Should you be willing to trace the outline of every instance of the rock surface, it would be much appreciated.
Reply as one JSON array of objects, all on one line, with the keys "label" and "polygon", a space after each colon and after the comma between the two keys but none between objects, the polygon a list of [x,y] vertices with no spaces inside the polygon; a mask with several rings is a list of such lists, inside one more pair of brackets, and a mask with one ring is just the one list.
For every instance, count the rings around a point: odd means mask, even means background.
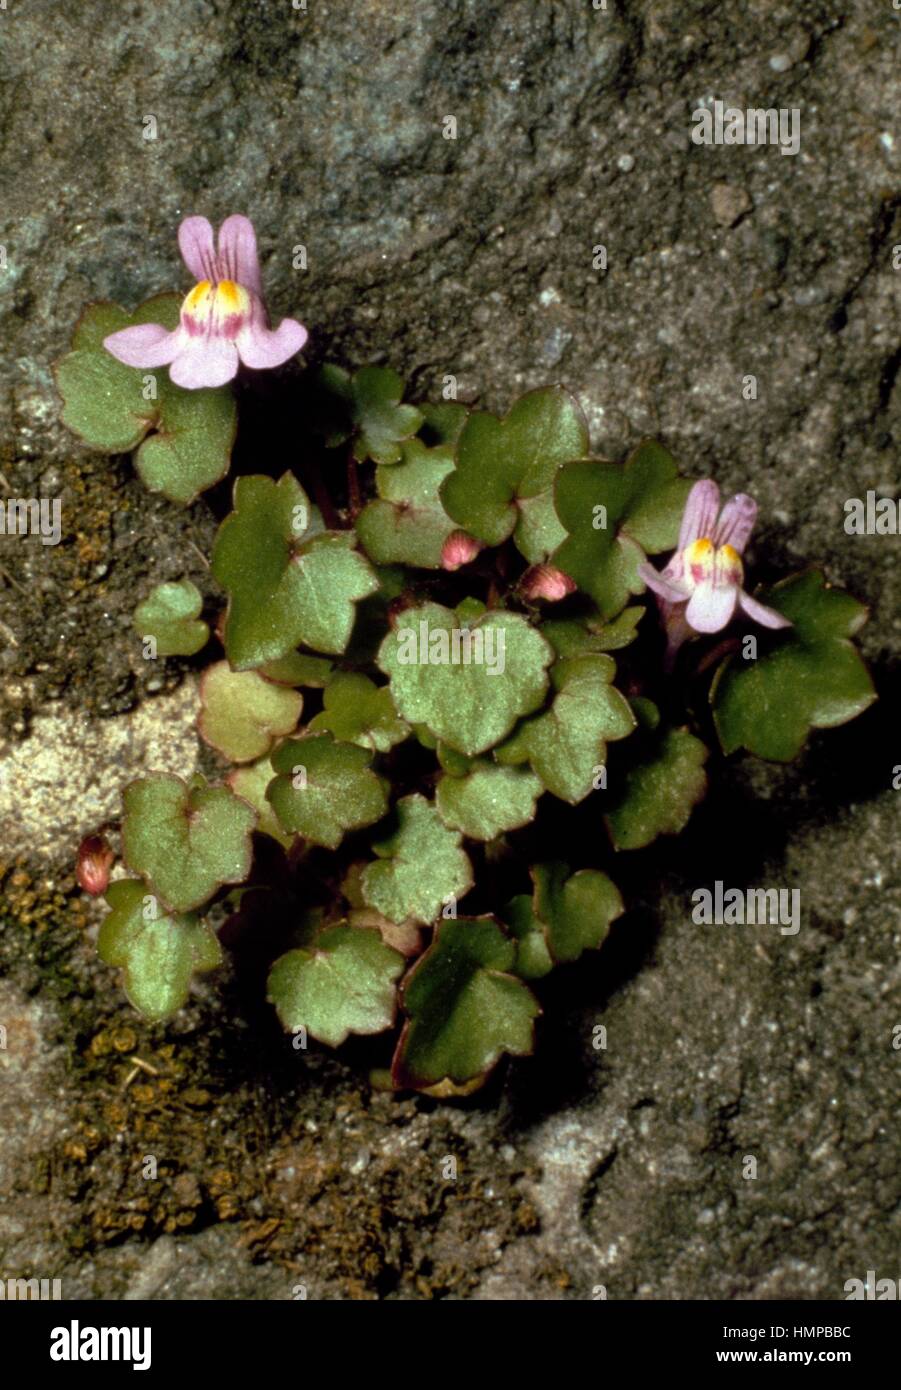
[{"label": "rock surface", "polygon": [[[104,0],[66,7],[39,1],[3,13],[0,58],[1,309],[0,480],[9,495],[63,498],[63,544],[0,537],[0,696],[6,916],[0,951],[0,1275],[62,1276],[66,1294],[100,1297],[333,1297],[589,1298],[600,1284],[614,1297],[840,1298],[847,1278],[896,1274],[899,1227],[898,1071],[899,881],[894,723],[901,616],[898,537],[846,535],[843,502],[873,489],[897,497],[901,286],[901,132],[898,127],[901,18],[881,0],[610,2],[604,10],[578,0],[309,0],[308,6],[139,0],[113,16]],[[425,395],[453,374],[461,397],[501,409],[523,388],[561,379],[581,398],[598,450],[615,457],[646,431],[659,435],[689,471],[758,495],[764,519],[757,544],[773,574],[814,558],[873,608],[862,639],[884,699],[857,726],[817,741],[795,769],[737,768],[653,882],[633,872],[630,912],[598,959],[549,990],[541,1051],[464,1107],[369,1096],[353,1058],[298,1057],[232,980],[220,995],[207,981],[169,1030],[142,1026],[91,953],[92,914],[71,893],[71,853],[118,785],[145,768],[164,716],[173,732],[158,755],[190,766],[195,753],[178,664],[160,676],[137,657],[129,620],[138,591],[186,573],[201,585],[214,516],[205,502],[185,513],[143,493],[127,462],[88,455],[59,425],[51,371],[85,302],[109,296],[131,306],[156,290],[186,287],[173,233],[186,212],[218,219],[238,209],[255,218],[273,314],[299,314],[313,331],[308,360],[390,361]],[[690,891],[713,880],[801,889],[802,930],[694,926]],[[800,110],[801,151],[692,144],[691,112],[711,101]]]}]

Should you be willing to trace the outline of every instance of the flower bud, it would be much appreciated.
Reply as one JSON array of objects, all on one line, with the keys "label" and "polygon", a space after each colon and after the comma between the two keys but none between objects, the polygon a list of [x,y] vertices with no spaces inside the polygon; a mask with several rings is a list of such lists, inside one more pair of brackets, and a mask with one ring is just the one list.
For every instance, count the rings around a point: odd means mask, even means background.
[{"label": "flower bud", "polygon": [[575,591],[577,586],[571,578],[560,570],[552,566],[540,564],[532,567],[524,574],[520,582],[520,590],[524,598],[531,601],[538,600],[559,601]]},{"label": "flower bud", "polygon": [[94,834],[84,838],[79,848],[76,865],[75,876],[80,887],[89,894],[97,896],[105,892],[109,882],[110,870],[114,860],[114,854],[104,836]]},{"label": "flower bud", "polygon": [[483,547],[481,543],[462,530],[456,530],[448,536],[443,545],[441,555],[441,564],[443,569],[453,571],[471,562],[478,554]]}]

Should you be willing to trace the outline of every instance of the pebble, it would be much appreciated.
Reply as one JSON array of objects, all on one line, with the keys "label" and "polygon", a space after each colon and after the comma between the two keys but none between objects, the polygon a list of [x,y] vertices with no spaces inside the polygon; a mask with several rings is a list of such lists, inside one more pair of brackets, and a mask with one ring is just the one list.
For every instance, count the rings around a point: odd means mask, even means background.
[{"label": "pebble", "polygon": [[716,183],[711,191],[711,204],[714,217],[722,227],[733,227],[752,207],[752,201],[746,190],[738,186],[725,183]]}]

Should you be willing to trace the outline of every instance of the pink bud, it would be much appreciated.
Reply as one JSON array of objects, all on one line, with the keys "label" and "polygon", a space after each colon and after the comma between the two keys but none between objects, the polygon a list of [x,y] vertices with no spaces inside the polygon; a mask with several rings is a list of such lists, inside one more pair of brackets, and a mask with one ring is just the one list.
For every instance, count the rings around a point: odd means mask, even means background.
[{"label": "pink bud", "polygon": [[86,892],[95,896],[103,894],[108,886],[110,875],[110,870],[114,860],[114,854],[103,835],[89,835],[83,839],[78,852],[75,874],[79,886]]},{"label": "pink bud", "polygon": [[483,547],[481,543],[462,530],[456,530],[447,537],[442,547],[441,560],[442,569],[453,571],[470,562],[475,558]]},{"label": "pink bud", "polygon": [[520,591],[526,600],[536,600],[559,601],[575,591],[577,586],[569,576],[553,566],[540,564],[532,567],[524,574],[520,582]]}]

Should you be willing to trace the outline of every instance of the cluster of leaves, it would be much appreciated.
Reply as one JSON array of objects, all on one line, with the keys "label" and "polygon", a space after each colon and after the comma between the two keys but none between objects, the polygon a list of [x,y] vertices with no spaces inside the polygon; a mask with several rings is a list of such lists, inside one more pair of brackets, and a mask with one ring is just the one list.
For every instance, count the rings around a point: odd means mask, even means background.
[{"label": "cluster of leaves", "polygon": [[[165,1018],[185,1002],[194,973],[213,969],[223,957],[213,909],[230,913],[223,940],[271,942],[267,993],[284,1027],[337,1047],[348,1037],[397,1031],[390,1074],[394,1085],[449,1096],[477,1088],[503,1054],[529,1054],[540,1007],[534,982],[601,946],[624,903],[602,864],[682,830],[706,789],[709,744],[784,761],[797,755],[810,731],[851,719],[874,698],[868,674],[850,641],[865,611],[810,570],[763,594],[794,626],[761,636],[758,658],[748,663],[727,643],[711,682],[707,715],[661,669],[657,623],[646,618],[639,564],[675,546],[689,484],[663,446],[647,440],[622,464],[591,459],[586,424],[574,399],[560,386],[529,392],[502,417],[453,403],[420,407],[404,402],[404,383],[390,370],[368,367],[354,374],[326,367],[312,392],[321,445],[314,473],[239,476],[210,557],[210,574],[227,602],[223,614],[203,620],[203,596],[189,579],[173,577],[146,596],[135,612],[135,631],[156,659],[210,652],[200,683],[199,734],[224,764],[218,785],[151,772],[125,789],[121,841],[126,873],[110,885],[100,955],[123,972],[128,997],[150,1019]],[[137,449],[136,466],[147,486],[182,504],[225,476],[236,427],[228,391],[180,391],[164,375],[127,369],[102,350],[102,336],[131,321],[173,321],[178,301],[163,296],[129,316],[112,304],[90,309],[57,373],[65,421],[93,447],[116,453]],[[557,604],[528,598],[523,575],[550,565],[573,580],[576,591]],[[575,851],[590,853],[587,867],[560,853],[552,828],[564,808],[581,808]],[[442,567],[445,545],[460,530],[482,548],[460,571]],[[683,658],[693,685],[710,642],[692,644]]]}]

